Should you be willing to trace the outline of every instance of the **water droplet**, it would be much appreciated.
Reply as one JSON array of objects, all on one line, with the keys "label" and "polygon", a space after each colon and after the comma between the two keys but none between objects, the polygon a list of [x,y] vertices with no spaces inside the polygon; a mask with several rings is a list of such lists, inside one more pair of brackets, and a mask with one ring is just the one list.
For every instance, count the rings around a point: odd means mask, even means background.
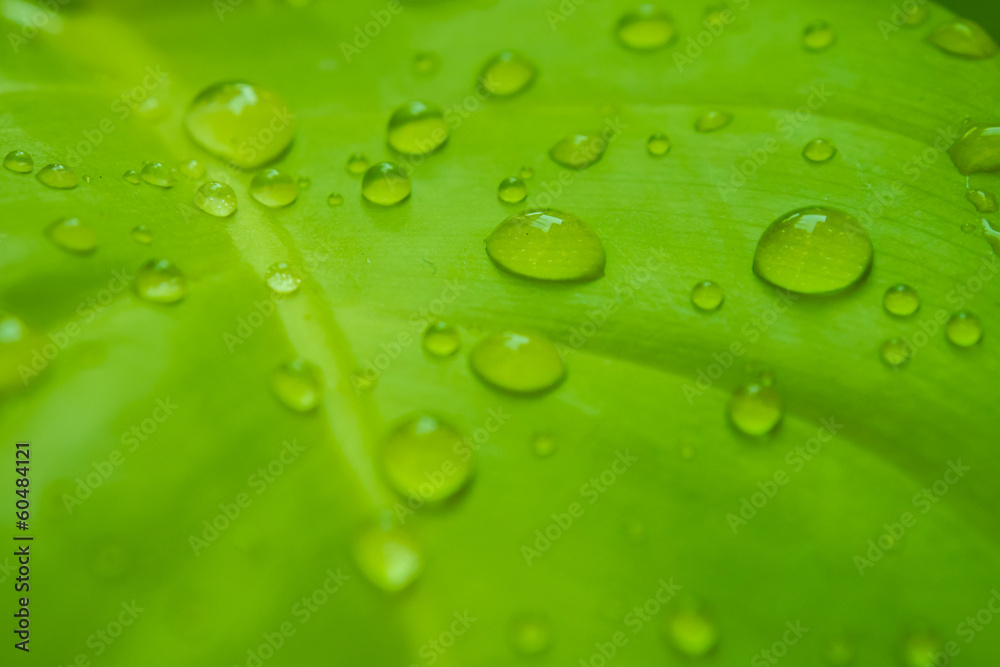
[{"label": "water droplet", "polygon": [[509,640],[514,650],[522,655],[531,656],[540,654],[550,647],[552,640],[552,633],[550,624],[547,618],[543,615],[535,613],[521,613],[516,615],[511,619],[509,627]]},{"label": "water droplet", "polygon": [[703,113],[696,121],[695,129],[700,132],[706,133],[715,131],[723,128],[729,125],[733,121],[733,116],[727,112],[716,110],[711,110]]},{"label": "water droplet", "polygon": [[36,177],[40,182],[49,187],[57,189],[70,189],[76,187],[78,183],[77,177],[74,171],[70,168],[60,164],[50,164],[43,167],[37,172]]},{"label": "water droplet", "polygon": [[734,392],[729,403],[728,410],[731,421],[741,432],[751,436],[762,436],[770,432],[777,426],[783,415],[783,403],[780,395],[773,387],[755,383],[742,386]]},{"label": "water droplet", "polygon": [[1000,255],[1000,232],[993,228],[987,219],[981,219],[982,229],[982,235],[990,246],[994,254]]},{"label": "water droplet", "polygon": [[736,17],[733,11],[725,4],[720,4],[707,7],[705,11],[704,23],[710,30],[714,34],[720,34],[716,31],[723,29],[734,21]]},{"label": "water droplet", "polygon": [[387,436],[381,450],[382,468],[390,484],[398,493],[409,498],[436,503],[451,497],[460,491],[471,479],[474,467],[473,458],[464,459],[455,453],[455,444],[462,441],[462,435],[452,427],[433,416],[422,414],[411,417],[400,424]]},{"label": "water droplet", "polygon": [[449,126],[445,120],[443,111],[435,105],[419,101],[414,101],[402,105],[393,113],[389,121],[387,131],[387,142],[394,150],[406,155],[426,155],[437,151],[447,141],[449,134]]},{"label": "water droplet", "polygon": [[724,298],[724,293],[721,287],[717,284],[711,281],[703,281],[694,286],[691,293],[691,302],[698,308],[704,311],[713,311],[717,309],[722,305]]},{"label": "water droplet", "polygon": [[964,223],[960,226],[963,232],[970,233],[976,230],[976,225],[972,223]]},{"label": "water droplet", "polygon": [[914,3],[908,6],[901,7],[902,12],[903,24],[908,27],[915,27],[923,23],[928,17],[929,13],[928,8],[924,5]]},{"label": "water droplet", "polygon": [[983,59],[990,58],[1000,52],[1000,48],[988,33],[977,23],[971,20],[962,18],[957,18],[933,30],[927,37],[927,41],[949,54],[971,59]]},{"label": "water droplet", "polygon": [[827,207],[808,207],[791,212],[778,219],[767,228],[759,240],[754,257],[753,270],[759,277],[772,284],[792,292],[803,294],[829,294],[843,290],[857,283],[867,275],[872,263],[873,250],[868,233],[855,218],[844,212]]},{"label": "water droplet", "polygon": [[265,275],[265,279],[269,287],[275,292],[281,294],[292,294],[298,290],[302,279],[294,271],[288,263],[284,262],[278,262],[270,266]]},{"label": "water droplet", "polygon": [[485,63],[480,72],[479,79],[479,84],[487,93],[497,96],[510,96],[521,92],[531,84],[536,74],[536,69],[533,63],[522,55],[512,51],[504,51],[494,55]]},{"label": "water droplet", "polygon": [[427,327],[423,333],[422,342],[423,349],[432,356],[440,358],[446,358],[457,352],[461,345],[461,336],[457,328],[452,325],[442,322],[434,322]]},{"label": "water droplet", "polygon": [[949,155],[958,169],[963,175],[1000,170],[1000,125],[973,124],[966,129],[958,140],[948,150]]},{"label": "water droplet", "polygon": [[970,347],[979,343],[983,335],[983,327],[979,318],[973,313],[966,311],[961,311],[952,315],[946,324],[946,336],[950,342],[960,347]]},{"label": "water droplet", "polygon": [[904,317],[910,316],[918,310],[920,305],[920,299],[916,290],[908,285],[902,284],[898,284],[887,289],[883,301],[886,311],[893,315]]},{"label": "water droplet", "polygon": [[519,174],[522,179],[528,179],[533,178],[535,173],[533,168],[529,166],[522,166]]},{"label": "water droplet", "polygon": [[390,206],[400,203],[411,195],[411,184],[410,179],[405,170],[393,163],[383,162],[369,168],[362,179],[362,194],[367,201],[382,206]]},{"label": "water droplet", "polygon": [[719,639],[719,633],[715,621],[699,600],[688,598],[680,601],[675,609],[670,612],[666,620],[665,631],[668,642],[677,652],[687,657],[701,657],[707,655],[717,646]]},{"label": "water droplet", "polygon": [[97,246],[97,235],[95,229],[76,218],[72,217],[58,219],[49,225],[46,232],[51,241],[65,250],[80,254],[86,254],[95,250]]},{"label": "water droplet", "polygon": [[428,51],[426,52],[420,52],[415,55],[412,64],[414,72],[419,75],[424,76],[429,76],[436,73],[440,69],[441,63],[441,58],[437,53]]},{"label": "water droplet", "polygon": [[304,175],[300,175],[296,180],[297,187],[301,190],[304,190],[310,188],[312,184],[312,181],[310,177]]},{"label": "water droplet", "polygon": [[141,183],[141,178],[139,174],[136,170],[131,169],[126,171],[123,175],[123,179],[132,184],[137,185]]},{"label": "water droplet", "polygon": [[803,43],[806,49],[812,51],[822,51],[832,46],[836,39],[836,33],[832,26],[826,21],[820,20],[810,24],[804,29],[803,36]]},{"label": "water droplet", "polygon": [[903,366],[910,360],[913,350],[907,341],[901,338],[893,338],[885,341],[881,347],[880,352],[882,358],[885,363],[891,367],[896,368]]},{"label": "water droplet", "polygon": [[924,630],[909,632],[904,638],[901,649],[903,664],[907,667],[938,667],[938,655],[943,652],[943,644],[935,632]]},{"label": "water droplet", "polygon": [[531,448],[533,453],[537,456],[543,458],[550,456],[556,451],[557,447],[556,439],[550,434],[547,433],[535,434],[531,442]]},{"label": "water droplet", "polygon": [[390,525],[373,525],[362,531],[355,540],[352,551],[357,565],[366,579],[381,590],[388,592],[398,592],[409,586],[417,579],[423,568],[423,557],[419,545],[408,533]]},{"label": "water droplet", "polygon": [[497,266],[516,275],[542,280],[559,281],[588,281],[603,277],[606,257],[602,243],[595,233],[576,216],[553,209],[544,209],[523,212],[507,218],[486,238],[486,252]]},{"label": "water droplet", "polygon": [[140,173],[141,179],[150,184],[163,188],[170,188],[175,184],[176,180],[172,170],[162,163],[158,162],[151,162],[144,165]]},{"label": "water droplet", "polygon": [[273,92],[245,82],[226,82],[210,86],[196,96],[185,115],[184,125],[193,140],[210,153],[244,169],[251,169],[272,161],[284,153],[291,143],[295,132],[294,123],[284,100]]},{"label": "water droplet", "polygon": [[842,667],[852,662],[855,656],[855,650],[852,641],[847,637],[841,636],[832,638],[827,642],[824,653],[827,663],[836,667]]},{"label": "water droplet", "polygon": [[527,187],[522,179],[515,177],[510,177],[501,181],[498,188],[498,195],[499,199],[507,203],[521,203],[527,196]]},{"label": "water droplet", "polygon": [[316,408],[322,397],[322,381],[319,368],[301,358],[281,365],[271,375],[270,384],[273,391],[281,403],[287,407],[297,412],[304,413]]},{"label": "water droplet", "polygon": [[836,147],[830,140],[818,138],[807,143],[803,150],[803,156],[811,162],[818,163],[822,163],[828,161],[834,157],[837,151]]},{"label": "water droplet", "polygon": [[20,150],[11,150],[5,157],[3,163],[5,168],[16,173],[30,173],[34,167],[33,158],[27,153]]},{"label": "water droplet", "polygon": [[169,107],[162,103],[155,97],[148,97],[135,106],[136,115],[146,120],[155,122],[166,118],[170,111]]},{"label": "water droplet", "polygon": [[973,204],[978,212],[986,213],[995,212],[999,209],[996,196],[989,192],[978,190],[968,190],[966,195],[968,200]]},{"label": "water droplet", "polygon": [[15,315],[0,310],[0,344],[10,344],[19,342],[24,339],[27,328],[23,321]]},{"label": "water droplet", "polygon": [[136,293],[145,300],[156,303],[170,304],[178,302],[186,296],[187,290],[186,282],[180,270],[168,260],[150,260],[137,271],[135,282]]},{"label": "water droplet", "polygon": [[329,194],[327,198],[327,203],[331,206],[338,206],[342,204],[344,200],[343,196],[339,193],[334,192]]},{"label": "water droplet", "polygon": [[144,245],[148,245],[152,243],[153,239],[152,231],[143,225],[138,225],[131,230],[131,236],[135,241]]},{"label": "water droplet", "polygon": [[599,161],[606,150],[607,144],[601,136],[586,134],[574,134],[563,138],[550,148],[549,155],[555,162],[570,169],[581,170],[585,169]]},{"label": "water droplet", "polygon": [[360,153],[356,153],[349,156],[346,162],[346,168],[348,172],[356,175],[365,173],[369,168],[370,164],[366,156]]},{"label": "water droplet", "polygon": [[645,4],[622,15],[617,23],[616,32],[619,39],[624,45],[632,49],[643,51],[661,48],[671,43],[676,36],[676,29],[672,18],[664,11],[650,4]]},{"label": "water droplet", "polygon": [[650,155],[656,157],[660,157],[665,155],[671,150],[671,143],[667,135],[661,133],[657,133],[650,136],[647,141],[647,150]]},{"label": "water droplet", "polygon": [[274,208],[286,206],[294,202],[298,194],[298,186],[291,176],[284,172],[276,169],[267,169],[257,173],[250,182],[249,191],[252,197],[265,206]]},{"label": "water droplet", "polygon": [[197,159],[191,159],[180,164],[178,168],[181,173],[187,178],[194,181],[199,180],[206,175],[206,168]]},{"label": "water droplet", "polygon": [[211,215],[219,217],[226,217],[234,213],[237,207],[237,200],[235,192],[229,185],[213,181],[209,181],[201,186],[195,195],[194,202],[200,209]]},{"label": "water droplet", "polygon": [[485,382],[497,388],[517,393],[534,393],[550,390],[562,381],[566,372],[565,365],[556,346],[541,334],[518,331],[509,331],[490,335],[482,339],[471,352],[470,364],[474,372]]}]

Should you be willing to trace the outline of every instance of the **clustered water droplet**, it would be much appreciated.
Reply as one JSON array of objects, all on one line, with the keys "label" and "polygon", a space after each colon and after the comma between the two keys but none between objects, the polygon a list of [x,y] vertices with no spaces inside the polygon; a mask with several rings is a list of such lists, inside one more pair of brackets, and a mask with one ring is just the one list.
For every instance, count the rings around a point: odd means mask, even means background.
[{"label": "clustered water droplet", "polygon": [[411,535],[397,526],[385,522],[379,524],[368,526],[359,533],[352,546],[352,551],[356,564],[367,580],[381,590],[392,593],[405,589],[415,581],[423,570],[423,560],[422,549]]},{"label": "clustered water droplet", "polygon": [[833,27],[827,22],[823,20],[819,20],[808,25],[803,32],[803,44],[807,50],[814,51],[822,51],[831,47],[836,40],[836,33]]},{"label": "clustered water droplet", "polygon": [[981,341],[983,334],[983,325],[977,315],[967,311],[959,311],[951,316],[945,326],[946,335],[949,341],[959,347],[966,348],[974,346]]},{"label": "clustered water droplet", "polygon": [[980,190],[968,190],[966,195],[968,200],[973,204],[978,212],[985,213],[996,212],[998,209],[998,201],[994,194]]}]

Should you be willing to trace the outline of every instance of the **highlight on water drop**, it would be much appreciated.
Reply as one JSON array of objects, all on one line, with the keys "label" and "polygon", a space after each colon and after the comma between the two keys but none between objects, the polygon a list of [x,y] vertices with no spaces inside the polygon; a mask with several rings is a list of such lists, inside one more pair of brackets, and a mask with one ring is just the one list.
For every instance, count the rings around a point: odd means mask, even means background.
[{"label": "highlight on water drop", "polygon": [[995,212],[1000,208],[996,196],[992,193],[980,190],[973,190],[971,189],[966,192],[967,199],[971,202],[978,212],[983,213],[988,213]]},{"label": "highlight on water drop", "polygon": [[123,175],[123,179],[127,182],[134,185],[139,185],[142,181],[138,171],[131,169],[126,171]]},{"label": "highlight on water drop", "polygon": [[357,175],[364,174],[369,168],[370,164],[368,159],[363,153],[354,153],[348,157],[346,164],[346,168],[349,173]]},{"label": "highlight on water drop", "polygon": [[880,348],[881,357],[886,364],[893,368],[898,368],[906,364],[912,356],[913,350],[908,341],[902,338],[897,337],[886,340]]},{"label": "highlight on water drop", "polygon": [[962,135],[948,150],[948,154],[961,174],[966,175],[1000,170],[1000,124],[996,123],[989,124],[972,124],[966,128]]},{"label": "highlight on water drop", "polygon": [[907,317],[915,313],[920,308],[920,299],[916,290],[908,285],[902,284],[897,284],[887,289],[883,298],[883,304],[886,311],[891,314],[900,317]]},{"label": "highlight on water drop", "polygon": [[660,133],[654,133],[648,138],[646,146],[648,154],[654,157],[661,157],[667,154],[671,148],[671,143],[667,135]]},{"label": "highlight on water drop", "polygon": [[721,307],[724,300],[724,292],[718,284],[712,281],[703,281],[698,283],[692,288],[691,297],[691,301],[699,310],[706,311],[714,311]]}]

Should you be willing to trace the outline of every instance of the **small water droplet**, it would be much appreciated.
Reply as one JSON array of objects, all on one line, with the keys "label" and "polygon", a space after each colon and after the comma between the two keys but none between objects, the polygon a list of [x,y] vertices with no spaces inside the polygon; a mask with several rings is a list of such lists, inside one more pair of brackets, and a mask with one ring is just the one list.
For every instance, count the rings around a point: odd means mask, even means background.
[{"label": "small water droplet", "polygon": [[762,436],[770,432],[777,426],[783,415],[783,404],[780,394],[773,387],[756,383],[752,383],[738,388],[733,394],[729,403],[728,410],[731,421],[741,432],[751,436]]},{"label": "small water droplet", "polygon": [[549,155],[552,160],[565,167],[576,170],[583,170],[598,162],[602,157],[608,144],[600,135],[582,134],[574,134],[562,138],[550,148]]},{"label": "small water droplet", "polygon": [[479,378],[497,388],[517,393],[538,393],[552,389],[562,381],[566,372],[565,364],[556,346],[541,334],[521,331],[507,331],[486,336],[475,346],[470,355],[470,365]]},{"label": "small water droplet", "polygon": [[540,458],[544,458],[552,455],[557,450],[557,441],[551,434],[547,433],[534,434],[531,443],[531,448],[533,453]]},{"label": "small water droplet", "polygon": [[680,600],[675,608],[669,612],[666,620],[665,629],[667,641],[680,654],[687,657],[701,657],[707,655],[717,646],[719,639],[719,632],[713,617],[699,600],[689,597]]},{"label": "small water droplet", "polygon": [[281,294],[292,294],[298,290],[301,282],[301,278],[291,267],[287,262],[277,262],[270,266],[265,275],[265,280],[270,288],[275,292]]},{"label": "small water droplet", "polygon": [[515,177],[510,177],[501,181],[498,188],[498,196],[501,201],[514,204],[522,202],[527,196],[527,187],[522,179]]},{"label": "small water droplet", "polygon": [[187,290],[186,282],[180,270],[170,260],[149,260],[137,272],[135,280],[135,291],[141,298],[154,303],[170,304],[178,302],[186,296]]},{"label": "small water droplet", "polygon": [[315,409],[321,400],[323,387],[320,371],[316,366],[301,358],[281,365],[271,375],[270,382],[271,388],[281,403],[287,407],[297,412],[304,413]]},{"label": "small water droplet", "polygon": [[706,311],[713,311],[717,309],[722,305],[724,298],[724,293],[721,287],[717,284],[711,281],[703,281],[694,286],[691,293],[691,300],[694,305],[701,310]]},{"label": "small water droplet", "polygon": [[716,131],[729,125],[733,121],[733,116],[728,112],[716,110],[710,110],[700,115],[696,121],[695,126],[696,130],[704,133]]},{"label": "small water droplet", "polygon": [[651,4],[644,4],[634,10],[626,12],[619,18],[616,28],[616,34],[623,45],[635,50],[646,51],[661,48],[671,43],[676,38],[676,28],[672,19],[667,13]]},{"label": "small water droplet", "polygon": [[990,246],[994,254],[1000,255],[1000,232],[993,228],[991,224],[985,219],[981,219],[982,229],[982,234],[984,238]]},{"label": "small water droplet", "polygon": [[868,233],[855,218],[844,212],[827,207],[809,207],[791,212],[774,221],[761,236],[755,252],[753,270],[763,280],[789,291],[804,294],[828,294],[841,291],[857,283],[867,275],[872,263],[873,250]]},{"label": "small water droplet", "polygon": [[973,204],[978,212],[987,213],[996,212],[1000,207],[994,194],[980,190],[968,190],[966,195],[968,200]]},{"label": "small water droplet", "polygon": [[836,155],[837,149],[835,145],[830,141],[826,139],[818,138],[807,143],[803,150],[803,156],[809,161],[815,163],[823,163],[828,161]]},{"label": "small water droplet", "polygon": [[274,208],[286,206],[294,202],[298,194],[298,186],[291,176],[285,172],[274,169],[266,169],[257,173],[250,182],[249,192],[254,199],[266,206]]},{"label": "small water droplet", "polygon": [[963,175],[1000,170],[1000,125],[974,124],[968,127],[957,141],[948,150],[949,155],[958,169]]},{"label": "small water droplet", "polygon": [[977,23],[971,20],[962,18],[956,18],[931,32],[926,40],[946,53],[970,59],[984,59],[991,58],[1000,52],[1000,48],[986,30]]},{"label": "small water droplet", "polygon": [[509,640],[512,647],[517,653],[527,656],[534,656],[542,653],[550,647],[552,640],[552,630],[547,617],[537,613],[520,613],[511,618],[509,629]]},{"label": "small water droplet", "polygon": [[951,343],[963,348],[973,346],[981,341],[983,334],[983,326],[979,318],[973,313],[966,311],[959,311],[951,316],[946,325],[946,336]]},{"label": "small water droplet", "polygon": [[195,142],[210,153],[244,169],[251,169],[272,161],[285,152],[292,142],[295,131],[293,117],[283,99],[272,91],[244,82],[226,82],[212,85],[200,92],[191,103],[184,118],[185,128]]},{"label": "small water droplet", "polygon": [[420,414],[411,417],[400,423],[387,437],[380,450],[382,468],[392,488],[405,497],[435,503],[448,499],[460,491],[471,479],[474,467],[473,459],[456,455],[455,443],[461,442],[462,436],[456,429],[436,417],[426,414]]},{"label": "small water droplet", "polygon": [[885,363],[891,367],[896,368],[900,367],[906,364],[912,356],[913,351],[909,343],[904,339],[896,337],[885,341],[881,347],[880,352],[882,358]]},{"label": "small water droplet", "polygon": [[915,289],[905,284],[897,284],[887,289],[883,301],[885,310],[891,314],[901,317],[906,317],[911,315],[919,309],[920,303],[919,295]]},{"label": "small water droplet", "polygon": [[65,250],[79,254],[86,254],[94,251],[97,246],[97,235],[95,229],[84,223],[79,218],[71,217],[58,219],[49,225],[46,232],[51,241]]},{"label": "small water droplet", "polygon": [[436,73],[441,68],[441,58],[437,53],[429,51],[419,52],[414,56],[412,64],[414,72],[421,76],[430,76]]},{"label": "small water droplet", "polygon": [[132,184],[137,185],[141,183],[141,178],[139,174],[136,170],[131,169],[126,171],[123,175],[123,179]]},{"label": "small water droplet", "polygon": [[434,152],[441,148],[449,137],[449,127],[442,110],[435,105],[419,101],[414,101],[399,106],[389,120],[387,131],[387,139],[389,146],[400,153],[407,155],[426,155]]},{"label": "small water droplet", "polygon": [[963,223],[961,226],[962,231],[966,233],[971,233],[977,229],[976,225],[972,223]]},{"label": "small water droplet", "polygon": [[229,185],[213,181],[209,181],[201,186],[195,195],[194,202],[200,209],[211,215],[219,217],[226,217],[234,213],[237,208],[237,200],[235,192]]},{"label": "small water droplet", "polygon": [[411,181],[404,169],[394,163],[383,162],[372,166],[366,172],[362,180],[362,195],[369,202],[382,206],[390,206],[398,204],[408,198],[411,193]]},{"label": "small water droplet", "polygon": [[5,168],[13,172],[23,174],[30,173],[34,167],[33,159],[29,154],[24,151],[18,150],[11,150],[5,157],[3,163]]},{"label": "small water droplet", "polygon": [[43,167],[37,172],[36,177],[40,182],[49,187],[57,189],[70,189],[76,187],[78,183],[78,179],[74,171],[70,168],[64,165],[58,164],[50,164]]},{"label": "small water droplet", "polygon": [[824,655],[827,663],[836,667],[842,667],[852,662],[855,656],[855,651],[853,643],[847,636],[840,636],[828,640],[825,648]]},{"label": "small water droplet", "polygon": [[486,252],[497,266],[519,276],[541,280],[558,281],[590,281],[603,276],[606,258],[602,243],[595,233],[581,220],[574,215],[553,209],[542,209],[523,212],[507,218],[486,238]]},{"label": "small water droplet", "polygon": [[300,175],[296,180],[297,187],[301,190],[304,190],[310,188],[312,184],[312,181],[310,177],[304,175]]},{"label": "small water droplet", "polygon": [[196,181],[202,179],[206,174],[206,168],[197,159],[190,159],[180,164],[178,168],[183,175],[190,180]]},{"label": "small water droplet", "polygon": [[822,51],[832,46],[836,39],[836,33],[832,26],[827,22],[823,20],[819,20],[810,24],[804,29],[803,36],[803,43],[806,49],[812,51]]},{"label": "small water droplet", "polygon": [[346,168],[349,173],[357,175],[365,173],[369,169],[370,163],[366,156],[360,153],[356,153],[349,156],[346,162]]},{"label": "small water droplet", "polygon": [[461,345],[461,336],[457,328],[452,325],[439,321],[431,324],[424,330],[422,338],[423,349],[432,356],[439,358],[446,358],[456,353]]},{"label": "small water droplet", "polygon": [[512,51],[503,51],[492,56],[483,66],[479,75],[479,83],[483,90],[492,95],[504,97],[514,95],[522,91],[532,83],[536,74],[536,69],[533,63],[522,55]]},{"label": "small water droplet", "polygon": [[131,237],[137,242],[144,245],[148,245],[152,243],[153,239],[153,233],[144,225],[138,225],[131,230]]},{"label": "small water droplet", "polygon": [[162,163],[158,162],[151,162],[145,164],[140,172],[140,176],[142,180],[150,184],[163,188],[172,188],[176,181],[173,170]]},{"label": "small water droplet", "polygon": [[170,110],[168,106],[160,102],[159,98],[153,97],[148,97],[135,106],[136,116],[146,120],[155,122],[166,118],[169,114]]},{"label": "small water droplet", "polygon": [[647,151],[651,156],[658,157],[666,155],[671,150],[671,143],[667,135],[661,133],[657,133],[650,136],[647,140]]},{"label": "small water droplet", "polygon": [[365,578],[378,588],[387,592],[397,592],[406,588],[416,580],[423,568],[423,559],[422,552],[417,542],[407,533],[401,529],[386,523],[367,527],[355,539],[352,550],[355,561]]},{"label": "small water droplet", "polygon": [[533,178],[535,173],[533,168],[529,166],[523,166],[520,170],[519,174],[522,179],[528,179]]},{"label": "small water droplet", "polygon": [[334,192],[329,194],[327,198],[327,203],[331,206],[338,206],[342,204],[344,200],[343,195],[339,193]]},{"label": "small water droplet", "polygon": [[927,6],[921,4],[913,3],[908,6],[904,5],[901,9],[903,24],[908,27],[915,27],[920,25],[928,18],[929,12]]},{"label": "small water droplet", "polygon": [[903,639],[901,649],[903,664],[907,667],[939,667],[938,657],[943,651],[943,645],[936,633],[928,630],[910,631]]}]

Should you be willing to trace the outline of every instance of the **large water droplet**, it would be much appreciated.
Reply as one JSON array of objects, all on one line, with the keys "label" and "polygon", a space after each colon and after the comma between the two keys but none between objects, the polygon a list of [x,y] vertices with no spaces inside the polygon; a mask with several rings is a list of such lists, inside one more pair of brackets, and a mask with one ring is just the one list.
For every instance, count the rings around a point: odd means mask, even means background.
[{"label": "large water droplet", "polygon": [[270,382],[271,388],[281,403],[294,411],[302,413],[310,411],[316,408],[322,398],[323,388],[321,374],[317,367],[303,359],[297,359],[279,366],[271,375]]},{"label": "large water droplet", "polygon": [[265,275],[265,280],[270,288],[276,293],[281,294],[291,294],[296,292],[299,288],[301,279],[288,263],[284,262],[277,262],[269,267]]},{"label": "large water droplet", "polygon": [[647,150],[650,155],[656,157],[660,157],[665,155],[671,150],[671,143],[667,135],[661,133],[657,133],[650,136],[647,140]]},{"label": "large water droplet", "polygon": [[286,151],[293,139],[295,131],[294,123],[284,100],[272,91],[244,82],[226,82],[213,85],[205,89],[195,97],[184,118],[185,128],[196,143],[209,152],[242,168],[251,169],[272,161]]},{"label": "large water droplet", "polygon": [[550,647],[552,640],[552,633],[551,626],[547,617],[537,613],[520,613],[511,618],[509,629],[509,641],[516,652],[526,656],[532,656],[540,654]]},{"label": "large water droplet", "polygon": [[364,154],[358,153],[354,153],[348,157],[346,164],[346,168],[349,173],[357,175],[365,173],[369,168],[370,164],[368,159]]},{"label": "large water droplet", "polygon": [[949,155],[958,169],[963,175],[1000,170],[1000,125],[974,124],[966,129],[962,135],[948,151]]},{"label": "large water droplet", "polygon": [[534,64],[522,55],[512,51],[504,51],[494,55],[484,64],[479,76],[479,83],[485,92],[498,96],[509,96],[519,93],[530,85],[537,73]]},{"label": "large water droplet", "polygon": [[228,184],[211,181],[202,185],[196,193],[194,199],[195,204],[202,210],[211,215],[219,217],[226,217],[234,213],[237,208],[237,200],[235,192]]},{"label": "large water droplet", "polygon": [[169,260],[150,260],[137,271],[135,282],[135,291],[141,298],[154,303],[170,304],[178,302],[184,298],[187,292],[186,282],[180,270]]},{"label": "large water droplet", "polygon": [[18,173],[30,173],[33,169],[34,165],[32,157],[24,151],[18,150],[11,150],[5,157],[3,163],[4,167],[13,172]]},{"label": "large water droplet", "polygon": [[789,291],[804,294],[826,294],[838,292],[852,286],[866,276],[872,263],[873,250],[868,233],[855,218],[844,212],[827,207],[810,207],[791,212],[772,223],[759,239],[752,268],[758,276],[770,283]]},{"label": "large water droplet", "polygon": [[920,299],[916,289],[902,283],[891,287],[886,291],[883,301],[886,311],[893,315],[904,317],[910,316],[918,310],[920,305]]},{"label": "large water droplet", "polygon": [[159,162],[151,162],[145,164],[140,173],[141,179],[150,184],[163,188],[171,188],[177,182],[172,169]]},{"label": "large water droplet", "polygon": [[832,46],[836,39],[836,33],[832,26],[826,21],[821,20],[810,24],[804,29],[803,36],[803,44],[807,50],[814,51],[822,51]]},{"label": "large water droplet", "polygon": [[527,196],[527,187],[522,179],[515,177],[510,177],[501,181],[498,187],[498,196],[500,200],[509,203],[521,203]]},{"label": "large water droplet", "polygon": [[446,358],[456,353],[461,345],[461,336],[457,328],[444,322],[434,322],[427,327],[423,333],[422,340],[422,348],[433,357]]},{"label": "large water droplet", "polygon": [[677,652],[687,657],[701,657],[710,653],[717,646],[719,639],[719,633],[716,623],[711,615],[697,599],[689,598],[679,602],[676,608],[669,612],[665,625],[665,630],[667,641]]},{"label": "large water droplet", "polygon": [[959,347],[970,347],[979,343],[983,335],[983,326],[979,318],[973,313],[966,311],[961,311],[952,315],[946,323],[946,335],[949,341]]},{"label": "large water droplet", "polygon": [[644,4],[633,10],[627,12],[620,17],[616,28],[616,32],[619,39],[624,45],[632,49],[643,51],[661,48],[672,42],[676,35],[676,28],[672,19],[667,13],[651,4]]},{"label": "large water droplet", "polygon": [[719,285],[711,281],[704,281],[695,285],[691,294],[691,300],[694,305],[701,310],[708,311],[713,311],[717,309],[722,305],[724,298],[724,292]]},{"label": "large water droplet", "polygon": [[758,383],[752,383],[738,388],[731,397],[728,408],[729,416],[733,424],[742,432],[751,436],[762,436],[770,432],[777,426],[783,415],[783,403],[780,395],[773,387]]},{"label": "large water droplet", "polygon": [[949,54],[971,59],[983,59],[990,58],[1000,52],[1000,48],[986,30],[977,23],[971,20],[962,18],[956,18],[932,31],[927,37],[928,41],[943,51]]},{"label": "large water droplet", "polygon": [[716,131],[729,125],[733,119],[732,115],[728,112],[716,110],[710,110],[700,115],[696,121],[695,126],[696,130],[704,133]]},{"label": "large water droplet", "polygon": [[803,156],[811,162],[818,163],[822,163],[828,161],[834,157],[837,151],[836,147],[830,140],[818,138],[811,141],[803,148]]},{"label": "large water droplet", "polygon": [[78,179],[74,171],[70,168],[64,165],[58,164],[50,164],[43,167],[37,172],[36,177],[40,182],[49,187],[57,189],[70,189],[76,187],[78,183]]},{"label": "large water droplet", "polygon": [[286,206],[294,202],[298,194],[298,186],[289,174],[275,169],[266,169],[256,174],[251,181],[249,190],[252,197],[263,205],[276,208]]},{"label": "large water droplet", "polygon": [[357,536],[352,549],[355,561],[363,574],[373,585],[386,592],[396,592],[404,589],[414,582],[423,569],[423,558],[421,549],[417,543],[408,533],[390,525],[374,525],[365,529]]},{"label": "large water droplet", "polygon": [[414,101],[402,105],[393,113],[388,123],[387,136],[388,143],[394,150],[406,155],[424,155],[432,153],[442,147],[449,137],[449,127],[442,110],[435,105],[419,101]]},{"label": "large water droplet", "polygon": [[891,367],[896,368],[903,366],[909,361],[913,353],[912,349],[908,342],[904,339],[896,337],[885,341],[880,350],[881,357],[885,363]]},{"label": "large water droplet", "polygon": [[543,209],[524,212],[507,218],[486,239],[486,252],[497,266],[514,274],[534,279],[554,281],[589,281],[603,276],[606,258],[603,245],[595,233],[576,216],[553,209]]},{"label": "large water droplet", "polygon": [[540,334],[521,331],[507,331],[486,336],[473,349],[470,356],[470,364],[473,370],[481,379],[497,388],[517,393],[535,393],[552,389],[564,378],[566,370],[562,357],[553,343]]},{"label": "large water droplet", "polygon": [[51,241],[65,250],[79,254],[86,254],[94,251],[97,246],[97,235],[94,229],[77,218],[76,217],[58,219],[49,225],[46,232]]},{"label": "large water droplet", "polygon": [[367,170],[362,180],[362,196],[371,203],[383,206],[390,206],[400,203],[409,197],[411,193],[411,181],[405,170],[395,164],[388,162],[382,162],[371,167]]},{"label": "large water droplet", "polygon": [[581,170],[585,169],[599,161],[605,152],[607,145],[606,141],[599,135],[583,134],[574,134],[563,138],[550,148],[549,154],[552,160],[561,165],[570,169]]},{"label": "large water droplet", "polygon": [[996,196],[989,192],[978,190],[968,190],[966,195],[968,200],[973,204],[978,212],[986,213],[995,212],[999,209]]},{"label": "large water droplet", "polygon": [[455,445],[463,440],[461,434],[452,427],[431,415],[421,414],[412,417],[401,423],[388,435],[381,449],[381,461],[383,470],[390,484],[398,493],[412,499],[433,502],[442,501],[453,496],[465,486],[472,476],[474,465],[472,457],[456,455]]}]

